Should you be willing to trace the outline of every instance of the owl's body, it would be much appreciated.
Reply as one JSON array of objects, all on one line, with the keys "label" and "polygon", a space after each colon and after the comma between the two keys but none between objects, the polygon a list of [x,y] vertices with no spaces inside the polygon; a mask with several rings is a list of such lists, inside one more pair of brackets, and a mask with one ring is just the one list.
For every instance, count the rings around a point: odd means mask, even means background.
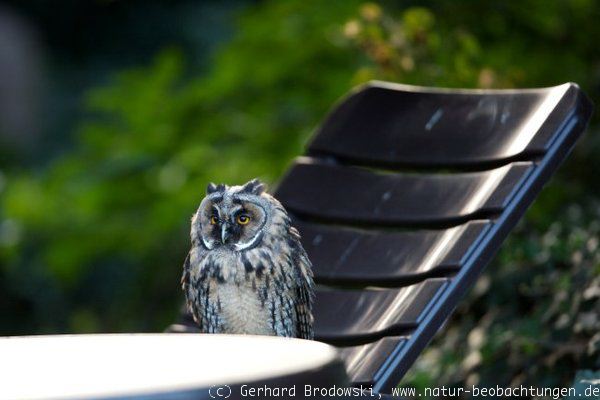
[{"label": "owl's body", "polygon": [[192,248],[185,263],[182,284],[189,309],[202,332],[273,335],[311,339],[313,335],[312,320],[313,279],[310,262],[300,242],[300,237],[281,204],[271,196],[263,192],[263,186],[255,180],[244,185],[231,187],[209,185],[206,196],[192,220]]}]

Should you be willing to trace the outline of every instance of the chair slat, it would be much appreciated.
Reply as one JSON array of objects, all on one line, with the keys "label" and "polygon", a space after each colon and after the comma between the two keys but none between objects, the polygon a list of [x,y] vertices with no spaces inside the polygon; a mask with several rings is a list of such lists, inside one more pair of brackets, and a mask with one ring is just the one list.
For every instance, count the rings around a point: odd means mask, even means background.
[{"label": "chair slat", "polygon": [[448,283],[448,279],[429,279],[420,283],[399,289],[369,290],[348,290],[334,289],[317,291],[314,313],[315,317],[315,337],[319,340],[327,341],[333,343],[350,343],[357,340],[375,337],[384,334],[397,334],[414,328],[420,321],[429,304],[437,297],[443,288]]},{"label": "chair slat", "polygon": [[356,346],[341,348],[340,355],[346,365],[346,370],[351,381],[356,385],[362,384],[369,385],[376,381],[378,373],[389,358],[395,353],[399,351],[406,342],[406,337],[385,337],[375,342]]},{"label": "chair slat", "polygon": [[557,122],[563,121],[581,99],[577,86],[571,83],[549,88],[509,91],[457,91],[425,89],[385,83],[373,82],[361,88],[346,98],[331,112],[317,132],[309,147],[309,153],[328,154],[351,161],[376,165],[459,166],[486,164],[510,159],[520,155],[533,155],[545,152],[557,133]]},{"label": "chair slat", "polygon": [[502,211],[515,191],[534,167],[532,163],[514,163],[488,171],[447,174],[424,174],[378,173],[366,169],[321,163],[312,159],[301,158],[294,165],[278,187],[275,196],[291,211],[301,216],[315,217],[340,222],[395,226],[410,225],[458,224],[469,219],[484,218]]},{"label": "chair slat", "polygon": [[404,282],[412,282],[433,273],[459,269],[463,264],[466,257],[491,225],[491,221],[474,221],[450,229],[391,232],[378,230],[374,231],[311,223],[295,218],[292,223],[301,233],[303,245],[312,261],[315,277],[318,282],[355,283],[388,286]]}]

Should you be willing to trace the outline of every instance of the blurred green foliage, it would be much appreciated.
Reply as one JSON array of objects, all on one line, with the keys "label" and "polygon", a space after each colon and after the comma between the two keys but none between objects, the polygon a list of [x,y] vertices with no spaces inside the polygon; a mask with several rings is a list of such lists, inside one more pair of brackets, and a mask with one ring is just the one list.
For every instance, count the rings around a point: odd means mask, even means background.
[{"label": "blurred green foliage", "polygon": [[527,221],[521,224],[509,238],[499,256],[478,281],[466,300],[460,304],[451,321],[426,350],[402,383],[421,388],[441,385],[496,387],[501,386],[570,387],[576,370],[587,368],[597,370],[600,366],[600,202],[584,207],[574,204],[566,208],[563,214],[548,219],[549,225],[542,227]]},{"label": "blurred green foliage", "polygon": [[318,2],[274,2],[258,6],[240,17],[238,34],[213,56],[211,71],[198,77],[185,69],[185,59],[177,50],[165,49],[150,66],[124,71],[110,84],[91,91],[85,102],[90,116],[80,123],[74,148],[35,170],[10,170],[2,197],[3,231],[1,288],[8,318],[2,320],[4,333],[34,332],[159,330],[173,320],[181,295],[178,282],[189,241],[189,219],[203,196],[208,181],[236,183],[257,176],[273,183],[293,157],[299,154],[310,132],[334,100],[348,88],[357,64],[350,51],[327,40],[329,35],[341,37],[338,26],[355,11],[358,3],[331,4],[314,14]]},{"label": "blurred green foliage", "polygon": [[[423,85],[458,87],[510,87],[547,86],[576,80],[593,99],[600,99],[600,57],[593,38],[600,37],[600,5],[592,1],[457,2],[448,0],[401,4],[294,0],[260,2],[240,15],[234,37],[214,53],[208,72],[198,75],[186,68],[186,57],[175,49],[164,49],[151,65],[123,71],[107,85],[91,90],[86,98],[87,117],[77,125],[75,145],[48,163],[29,169],[12,168],[0,174],[0,304],[2,333],[120,331],[158,331],[172,321],[182,298],[178,284],[182,262],[188,247],[189,220],[210,181],[236,183],[257,176],[274,185],[292,158],[301,153],[311,131],[334,101],[354,85],[374,78]],[[600,369],[600,328],[599,189],[596,175],[600,168],[600,141],[595,123],[560,173],[546,189],[454,317],[408,375],[405,384],[419,386],[506,384],[569,385],[577,368]]]}]

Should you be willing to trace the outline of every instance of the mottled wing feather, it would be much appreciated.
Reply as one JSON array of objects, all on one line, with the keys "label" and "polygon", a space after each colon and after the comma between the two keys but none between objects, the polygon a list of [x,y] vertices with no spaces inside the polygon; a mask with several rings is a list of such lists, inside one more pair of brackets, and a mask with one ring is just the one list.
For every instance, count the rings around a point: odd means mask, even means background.
[{"label": "mottled wing feather", "polygon": [[312,302],[310,294],[306,287],[299,287],[297,290],[297,301],[295,306],[297,319],[297,334],[299,338],[306,339],[313,339],[314,335],[313,328],[312,314],[311,310],[312,306]]},{"label": "mottled wing feather", "polygon": [[181,284],[183,291],[187,294],[190,282],[190,254],[188,253],[185,259],[183,267],[183,273],[181,279]]},{"label": "mottled wing feather", "polygon": [[307,254],[300,242],[300,234],[294,227],[290,227],[289,233],[295,242],[293,250],[297,275],[296,284],[297,284],[296,291],[295,310],[296,312],[297,324],[296,330],[298,338],[309,339],[314,339],[313,320],[313,316],[312,311],[314,299],[314,284],[312,270],[312,266]]},{"label": "mottled wing feather", "polygon": [[193,303],[193,312],[195,319],[199,326],[202,333],[218,333],[220,324],[218,306],[211,298],[210,293],[210,281],[205,277],[200,279],[194,289],[198,300]]},{"label": "mottled wing feather", "polygon": [[295,337],[295,323],[294,316],[295,300],[291,298],[290,294],[295,286],[295,278],[287,273],[293,265],[290,257],[286,254],[280,254],[278,259],[273,258],[273,271],[271,283],[271,289],[267,290],[268,316],[274,334],[278,336],[287,337]]},{"label": "mottled wing feather", "polygon": [[[188,255],[184,264],[184,270],[182,278],[182,287],[184,291],[188,310],[192,315],[194,320],[197,324],[200,332],[207,333],[217,333],[220,323],[218,305],[210,295],[210,280],[205,272],[193,274],[192,268],[200,268],[200,265],[194,265],[191,263],[202,264],[210,261],[205,257],[207,253],[203,251],[198,251],[200,248],[193,248]],[[192,252],[196,250],[196,257],[192,257]]]},{"label": "mottled wing feather", "polygon": [[198,318],[198,310],[197,309],[198,299],[201,295],[194,290],[193,289],[191,279],[191,260],[190,253],[188,253],[184,262],[182,278],[181,279],[181,283],[186,299],[186,305],[188,310],[192,315],[195,322],[197,323],[200,330],[204,332],[201,318]]}]

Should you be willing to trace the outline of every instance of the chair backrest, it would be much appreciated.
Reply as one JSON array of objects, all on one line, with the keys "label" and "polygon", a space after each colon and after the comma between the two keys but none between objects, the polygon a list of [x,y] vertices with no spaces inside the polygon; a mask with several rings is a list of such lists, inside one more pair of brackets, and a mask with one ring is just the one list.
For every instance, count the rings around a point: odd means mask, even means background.
[{"label": "chair backrest", "polygon": [[340,346],[349,374],[354,383],[372,385],[376,391],[387,393],[396,384],[453,310],[499,247],[501,243],[569,152],[585,128],[591,114],[591,103],[574,83],[540,89],[491,91],[427,89],[379,82],[374,82],[357,89],[339,103],[317,130],[305,156],[298,158],[280,184],[275,195],[291,213],[313,264],[316,281],[326,286],[319,288],[315,309],[316,338]]},{"label": "chair backrest", "polygon": [[[338,104],[318,129],[305,155],[296,160],[274,193],[291,214],[313,265],[318,288],[315,307],[315,338],[339,346],[351,379],[355,384],[370,385],[379,393],[390,392],[450,314],[498,249],[504,239],[573,147],[589,121],[593,105],[574,83],[549,88],[518,90],[450,90],[423,88],[380,82],[372,82],[355,90]],[[172,325],[171,331],[194,331],[194,322],[184,310],[180,325]]]}]

